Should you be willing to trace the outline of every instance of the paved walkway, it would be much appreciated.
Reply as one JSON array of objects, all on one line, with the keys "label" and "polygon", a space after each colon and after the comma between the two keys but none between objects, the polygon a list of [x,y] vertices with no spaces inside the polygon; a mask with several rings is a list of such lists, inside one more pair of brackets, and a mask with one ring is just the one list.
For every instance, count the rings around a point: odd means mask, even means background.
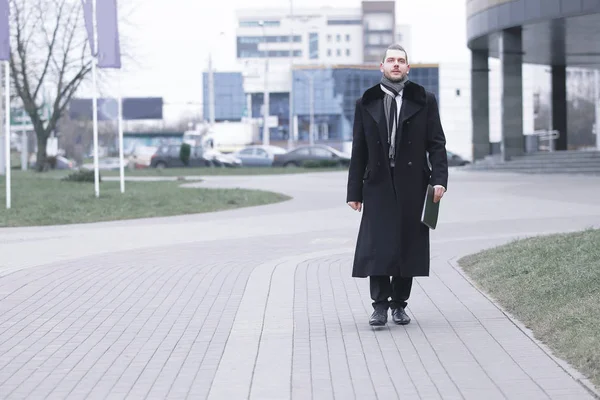
[{"label": "paved walkway", "polygon": [[0,229],[0,399],[145,399],[445,399],[583,399],[594,398],[579,381],[583,378],[548,353],[465,279],[454,262],[461,256],[523,236],[600,226],[600,179],[591,177],[533,176],[455,171],[451,172],[450,190],[444,199],[440,226],[432,235],[432,277],[416,279],[408,310],[414,321],[409,325],[373,329],[366,324],[371,311],[367,279],[350,279],[351,258],[360,216],[345,205],[345,173],[282,176],[238,177],[210,177],[191,186],[218,187],[251,187],[286,192],[295,199],[274,205],[208,214],[71,226]]}]

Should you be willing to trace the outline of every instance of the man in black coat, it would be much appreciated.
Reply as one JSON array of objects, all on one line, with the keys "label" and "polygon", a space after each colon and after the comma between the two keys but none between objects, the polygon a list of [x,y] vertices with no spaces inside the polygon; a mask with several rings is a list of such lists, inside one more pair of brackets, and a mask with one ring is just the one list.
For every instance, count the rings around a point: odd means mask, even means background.
[{"label": "man in black coat", "polygon": [[353,140],[347,190],[347,202],[352,209],[363,212],[355,250],[352,277],[369,277],[374,310],[369,322],[373,327],[387,324],[388,309],[392,308],[392,319],[397,324],[408,324],[410,319],[405,310],[411,290],[413,277],[429,275],[430,259],[429,228],[420,221],[428,183],[435,188],[434,201],[439,201],[446,191],[448,178],[448,167],[445,136],[441,125],[436,97],[419,85],[408,80],[409,69],[408,56],[401,45],[391,45],[382,59],[380,69],[383,74],[381,82],[366,91],[356,104],[353,131]]}]

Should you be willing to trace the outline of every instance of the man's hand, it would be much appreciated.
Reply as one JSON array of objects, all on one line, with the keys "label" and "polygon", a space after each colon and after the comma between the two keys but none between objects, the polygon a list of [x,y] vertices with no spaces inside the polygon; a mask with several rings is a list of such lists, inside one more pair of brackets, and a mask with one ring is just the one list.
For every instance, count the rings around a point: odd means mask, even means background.
[{"label": "man's hand", "polygon": [[362,208],[362,203],[360,202],[348,202],[348,205],[354,210],[360,212]]},{"label": "man's hand", "polygon": [[435,185],[434,188],[434,200],[433,198],[434,203],[436,203],[440,201],[444,194],[446,190],[442,185]]}]

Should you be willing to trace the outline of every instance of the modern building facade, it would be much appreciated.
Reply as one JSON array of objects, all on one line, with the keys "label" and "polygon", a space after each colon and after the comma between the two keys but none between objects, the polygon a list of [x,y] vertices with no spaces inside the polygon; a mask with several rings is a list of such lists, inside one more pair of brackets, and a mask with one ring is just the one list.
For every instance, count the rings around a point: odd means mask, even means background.
[{"label": "modern building facade", "polygon": [[288,9],[269,9],[241,10],[237,12],[238,25],[236,32],[236,55],[238,60],[248,65],[254,63],[260,65],[268,57],[270,66],[290,66],[290,50],[293,54],[293,63],[306,64],[310,63],[321,64],[355,64],[363,62],[363,37],[361,9],[342,9],[325,7],[318,9],[310,9],[294,10],[293,17]]},{"label": "modern building facade", "polygon": [[[365,90],[379,82],[382,76],[377,64],[358,65],[334,65],[330,66],[308,65],[296,65],[293,69],[293,106],[294,142],[308,142],[311,119],[313,122],[315,141],[329,143],[341,149],[342,143],[351,140],[355,103]],[[261,120],[262,114],[263,95],[259,92],[254,94],[242,82],[243,78],[242,73],[215,73],[215,102],[216,120],[240,121],[245,117]],[[270,130],[272,142],[285,142],[289,137],[290,128],[289,111],[289,92],[270,92],[269,99],[270,115],[277,117],[278,125]],[[413,65],[410,74],[410,79],[424,86],[438,97],[443,104],[444,99],[440,97],[440,70],[437,64],[429,65]],[[208,91],[207,73],[204,75],[204,93]],[[228,82],[228,85],[218,89],[218,82]],[[231,82],[236,82],[237,87],[232,87]],[[229,118],[221,119],[226,113]],[[240,105],[245,101],[245,106]]]},{"label": "modern building facade", "polygon": [[555,142],[556,151],[570,149],[567,128],[567,67],[600,68],[600,0],[467,0],[467,26],[468,46],[472,51],[471,80],[472,139],[472,156],[474,160],[482,159],[490,153],[490,58],[498,58],[501,74],[501,138],[503,159],[508,160],[523,153],[525,148],[523,73],[523,64],[548,65],[551,70],[552,94],[552,128],[560,133]]},{"label": "modern building facade", "polygon": [[[260,120],[264,111],[264,98],[268,96],[268,115],[276,118],[276,123],[270,126],[270,139],[276,141],[289,137],[291,128],[298,127],[293,136],[302,138],[305,124],[303,114],[294,113],[298,116],[298,123],[290,119],[290,93],[294,94],[291,102],[309,100],[301,97],[306,91],[305,77],[297,71],[308,66],[324,70],[331,68],[337,71],[343,66],[361,66],[366,64],[377,66],[387,47],[398,38],[395,14],[395,1],[363,1],[360,7],[350,8],[335,8],[327,6],[313,9],[246,9],[237,11],[236,46],[236,58],[241,71],[245,96],[245,115]],[[341,135],[339,123],[324,117],[330,110],[322,110],[315,104],[313,115],[319,115],[319,128],[336,137]],[[315,92],[321,93],[324,89],[319,77],[315,77],[314,84]],[[409,27],[401,26],[403,40],[410,40]],[[240,94],[238,90],[232,103],[239,114]],[[205,101],[205,116],[209,115],[209,102]],[[215,93],[215,104],[223,97]],[[205,99],[211,99],[205,88]],[[295,111],[304,105],[292,106]],[[225,111],[215,111],[216,114],[225,114]],[[297,85],[301,94],[295,94]],[[219,110],[222,105],[218,104],[214,110]],[[219,84],[215,81],[215,92]],[[219,115],[215,116],[215,121],[219,121]],[[231,121],[235,115],[228,115]]]},{"label": "modern building facade", "polygon": [[[213,74],[214,78],[214,85],[215,99],[218,99],[218,107],[215,107],[215,122],[230,121],[240,121],[246,111],[246,103],[243,85],[243,77],[241,73],[237,72],[224,72]],[[203,73],[203,99],[210,99],[209,93],[210,87],[208,73]],[[210,116],[210,101],[203,101],[203,115],[207,117]]]},{"label": "modern building facade", "polygon": [[324,7],[316,9],[247,9],[237,11],[236,50],[237,59],[248,64],[268,58],[272,65],[289,65],[290,55],[295,63],[302,64],[340,65],[345,64],[352,65],[377,62],[385,48],[396,39],[395,1],[363,1],[360,8],[342,8]]},{"label": "modern building facade", "polygon": [[388,46],[395,41],[396,35],[395,29],[396,25],[395,12],[395,1],[362,1],[362,23],[364,43],[363,46],[363,63],[377,63]]}]

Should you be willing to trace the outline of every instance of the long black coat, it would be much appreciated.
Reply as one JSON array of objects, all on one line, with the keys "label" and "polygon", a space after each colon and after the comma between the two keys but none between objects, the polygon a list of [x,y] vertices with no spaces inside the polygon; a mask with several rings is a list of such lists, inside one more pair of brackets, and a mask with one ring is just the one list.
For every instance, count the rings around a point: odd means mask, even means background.
[{"label": "long black coat", "polygon": [[[378,275],[410,277],[429,275],[430,259],[429,228],[420,222],[427,184],[447,186],[448,168],[445,137],[441,124],[436,97],[419,85],[409,81],[404,88],[400,116],[393,181],[388,156],[388,136],[383,101],[384,94],[379,84],[367,90],[357,102],[354,119],[352,153],[348,178],[347,201],[363,202],[363,211],[354,259],[352,277],[364,277]],[[428,152],[431,170],[426,162]]]}]

